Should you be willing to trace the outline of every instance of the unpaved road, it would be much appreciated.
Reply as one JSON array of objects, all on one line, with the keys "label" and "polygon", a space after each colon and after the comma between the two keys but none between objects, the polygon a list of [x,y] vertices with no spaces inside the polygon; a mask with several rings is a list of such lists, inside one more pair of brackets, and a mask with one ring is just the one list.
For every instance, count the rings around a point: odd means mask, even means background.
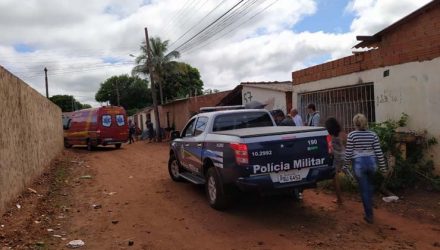
[{"label": "unpaved road", "polygon": [[[332,202],[335,197],[320,190],[306,190],[302,203],[294,202],[288,197],[269,197],[247,196],[242,198],[235,207],[225,212],[221,212],[211,209],[205,200],[204,188],[187,183],[175,183],[169,178],[167,170],[168,144],[147,144],[141,141],[131,145],[124,145],[122,149],[102,148],[90,153],[81,148],[71,148],[68,152],[83,160],[83,164],[75,165],[70,174],[74,184],[69,189],[69,207],[63,227],[66,239],[55,239],[48,249],[65,249],[65,245],[69,240],[78,239],[85,241],[86,246],[81,249],[336,249],[438,249],[440,238],[440,225],[434,215],[422,210],[418,219],[413,216],[405,216],[406,212],[397,206],[398,214],[385,206],[392,206],[379,201],[376,211],[376,224],[369,225],[362,221],[361,203],[355,198],[347,197],[343,206],[338,206]],[[91,175],[92,179],[79,179],[85,175]],[[94,204],[101,207],[93,208]],[[133,245],[129,246],[131,240]]]}]

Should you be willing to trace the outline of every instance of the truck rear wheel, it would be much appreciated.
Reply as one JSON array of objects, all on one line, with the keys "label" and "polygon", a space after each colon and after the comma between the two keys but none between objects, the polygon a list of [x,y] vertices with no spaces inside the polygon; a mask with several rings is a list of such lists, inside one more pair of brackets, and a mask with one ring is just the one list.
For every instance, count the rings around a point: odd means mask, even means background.
[{"label": "truck rear wheel", "polygon": [[87,140],[87,149],[88,151],[92,151],[94,147],[93,148],[92,141],[90,140],[91,139]]},{"label": "truck rear wheel", "polygon": [[122,144],[121,143],[117,143],[116,145],[115,143],[115,148],[118,149],[120,149]]},{"label": "truck rear wheel", "polygon": [[72,145],[68,143],[66,139],[64,141],[64,147],[67,148],[71,148],[72,146]]},{"label": "truck rear wheel", "polygon": [[181,168],[180,164],[178,160],[175,156],[176,155],[171,155],[169,159],[168,166],[168,168],[169,174],[172,180],[178,182],[182,181],[182,177],[180,176]]},{"label": "truck rear wheel", "polygon": [[224,189],[220,178],[214,168],[215,167],[212,167],[208,169],[206,177],[206,183],[205,185],[206,193],[209,203],[211,207],[217,210],[223,210],[229,207],[231,202],[231,195],[227,193],[225,187]]}]

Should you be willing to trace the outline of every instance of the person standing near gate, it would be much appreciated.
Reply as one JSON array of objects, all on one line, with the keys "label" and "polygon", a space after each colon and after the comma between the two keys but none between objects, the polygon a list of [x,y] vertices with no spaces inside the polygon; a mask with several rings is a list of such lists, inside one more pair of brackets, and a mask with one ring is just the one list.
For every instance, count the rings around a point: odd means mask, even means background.
[{"label": "person standing near gate", "polygon": [[290,113],[294,123],[295,123],[295,126],[303,126],[304,124],[302,119],[297,110],[297,109],[293,108],[295,109],[292,109]]},{"label": "person standing near gate", "polygon": [[307,106],[307,111],[308,113],[307,118],[307,122],[306,126],[319,126],[320,122],[320,116],[319,111],[316,111],[316,109],[315,104],[311,103]]}]

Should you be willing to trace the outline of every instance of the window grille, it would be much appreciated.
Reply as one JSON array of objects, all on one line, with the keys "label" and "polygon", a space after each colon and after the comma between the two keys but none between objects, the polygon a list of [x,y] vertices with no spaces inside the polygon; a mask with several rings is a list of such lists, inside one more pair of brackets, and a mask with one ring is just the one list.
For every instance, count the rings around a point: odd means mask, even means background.
[{"label": "window grille", "polygon": [[370,123],[375,121],[374,87],[373,83],[369,83],[365,84],[317,91],[312,92],[300,93],[298,95],[298,110],[305,122],[306,122],[307,112],[307,107],[309,103],[314,103],[316,107],[316,110],[320,112],[321,119],[320,120],[320,125],[324,126],[326,120],[331,117],[335,117],[340,123],[344,130],[347,132],[354,130],[354,127],[352,123],[352,119],[356,113],[360,113],[364,114]]}]

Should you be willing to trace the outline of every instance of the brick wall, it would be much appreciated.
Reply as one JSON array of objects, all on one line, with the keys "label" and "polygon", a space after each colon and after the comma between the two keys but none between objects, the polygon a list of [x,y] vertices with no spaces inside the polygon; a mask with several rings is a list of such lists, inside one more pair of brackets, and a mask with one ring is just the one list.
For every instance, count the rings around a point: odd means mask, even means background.
[{"label": "brick wall", "polygon": [[293,84],[295,85],[319,80],[357,72],[371,69],[417,61],[431,60],[440,56],[440,5],[436,4],[430,9],[392,29],[384,33],[380,42],[377,43],[378,48],[356,54],[304,69],[296,71],[292,73]]},{"label": "brick wall", "polygon": [[175,101],[168,104],[162,105],[162,110],[160,114],[161,127],[166,127],[167,123],[167,112],[169,113],[170,125],[174,123],[176,130],[181,131],[184,127],[188,120],[191,116],[199,111],[201,107],[205,107],[214,106],[222,100],[231,91],[223,91],[223,92],[193,97],[187,99]]}]

